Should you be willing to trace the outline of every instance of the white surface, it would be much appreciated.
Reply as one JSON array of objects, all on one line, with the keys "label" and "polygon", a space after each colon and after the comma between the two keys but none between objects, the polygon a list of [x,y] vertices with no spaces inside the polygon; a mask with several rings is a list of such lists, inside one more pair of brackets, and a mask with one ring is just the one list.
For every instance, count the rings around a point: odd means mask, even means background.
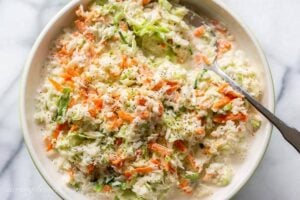
[{"label": "white surface", "polygon": [[[17,106],[18,88],[18,81],[21,70],[27,55],[35,38],[45,24],[54,13],[65,4],[68,0],[0,0],[0,58],[1,62],[0,71],[0,137],[0,185],[1,199],[58,199],[56,195],[45,183],[34,167],[24,147],[18,123],[18,110]],[[247,1],[229,0],[222,0],[230,7],[244,20],[256,35],[267,55],[275,81],[277,100],[277,115],[300,130],[298,123],[300,115],[300,89],[297,82],[300,78],[300,53],[299,49],[300,39],[300,12],[300,2],[296,0],[288,0],[284,1],[278,0],[251,0]],[[300,157],[282,138],[277,131],[274,131],[270,146],[262,163],[253,177],[234,199],[250,200],[255,199],[299,199],[300,193],[298,186],[300,182]]]}]

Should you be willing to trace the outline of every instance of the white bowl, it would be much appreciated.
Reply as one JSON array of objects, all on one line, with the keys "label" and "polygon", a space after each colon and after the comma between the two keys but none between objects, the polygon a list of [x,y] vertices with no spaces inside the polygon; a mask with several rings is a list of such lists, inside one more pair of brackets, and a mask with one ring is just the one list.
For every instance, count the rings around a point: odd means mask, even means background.
[{"label": "white bowl", "polygon": [[[36,167],[45,180],[49,185],[58,195],[64,199],[87,199],[85,196],[67,187],[61,179],[61,175],[55,169],[51,161],[47,156],[44,147],[41,133],[33,118],[36,92],[42,81],[42,66],[49,49],[50,44],[60,32],[62,28],[69,25],[75,16],[74,11],[80,3],[87,4],[90,0],[73,0],[62,9],[48,24],[44,29],[36,41],[32,49],[28,59],[23,73],[23,77],[21,86],[20,107],[21,123],[27,148]],[[270,70],[261,49],[251,33],[225,5],[218,0],[184,0],[192,4],[194,8],[200,10],[210,17],[222,21],[229,29],[235,37],[240,49],[244,50],[251,61],[258,66],[261,74],[262,82],[264,85],[264,92],[262,102],[269,110],[274,111],[274,93],[272,80]],[[226,187],[218,189],[210,198],[215,200],[222,199],[228,199],[235,195],[251,176],[254,172],[261,160],[265,152],[268,145],[272,129],[272,127],[267,121],[263,121],[261,128],[254,138],[250,147],[249,146],[247,157],[237,170],[231,183]]]}]

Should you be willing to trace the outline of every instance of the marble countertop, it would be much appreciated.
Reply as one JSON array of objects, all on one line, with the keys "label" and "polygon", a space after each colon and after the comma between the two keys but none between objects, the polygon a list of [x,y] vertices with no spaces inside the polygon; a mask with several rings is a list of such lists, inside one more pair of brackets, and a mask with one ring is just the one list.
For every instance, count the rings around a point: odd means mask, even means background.
[{"label": "marble countertop", "polygon": [[[0,105],[0,186],[1,199],[13,200],[22,199],[60,199],[57,195],[51,190],[36,170],[31,160],[24,144],[18,120],[18,83],[25,60],[35,39],[41,30],[53,15],[69,1],[67,0],[0,0]],[[275,83],[276,97],[276,114],[291,125],[299,129],[300,107],[300,88],[297,82],[300,78],[300,4],[299,0],[250,0],[246,1],[232,0],[222,0],[241,17],[255,34],[260,42],[270,64]],[[269,199],[276,200],[286,199],[293,200],[299,199],[300,195],[299,185],[300,181],[300,156],[282,137],[278,131],[274,129],[270,145],[265,156],[253,177],[234,198],[238,200]]]}]

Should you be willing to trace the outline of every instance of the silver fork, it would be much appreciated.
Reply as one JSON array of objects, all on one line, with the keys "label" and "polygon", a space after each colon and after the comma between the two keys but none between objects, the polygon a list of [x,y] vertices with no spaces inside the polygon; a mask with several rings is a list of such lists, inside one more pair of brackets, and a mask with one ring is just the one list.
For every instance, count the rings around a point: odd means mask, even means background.
[{"label": "silver fork", "polygon": [[[211,65],[204,67],[208,70],[210,70],[214,72],[221,77],[235,90],[243,95],[248,101],[254,107],[270,121],[281,133],[286,140],[300,153],[300,132],[294,128],[293,128],[289,126],[277,117],[266,108],[258,101],[254,98],[245,90],[241,87],[230,77],[225,73],[218,67],[217,58],[216,56],[215,58]],[[204,18],[200,16],[196,13],[190,10],[188,10],[188,14],[186,15],[184,20],[190,24],[196,27],[203,25],[205,22]]]}]

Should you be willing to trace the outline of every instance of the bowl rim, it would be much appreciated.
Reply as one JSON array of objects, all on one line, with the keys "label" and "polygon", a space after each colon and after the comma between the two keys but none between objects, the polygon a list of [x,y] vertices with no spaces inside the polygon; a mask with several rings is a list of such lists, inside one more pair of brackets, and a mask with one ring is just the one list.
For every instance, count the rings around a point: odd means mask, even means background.
[{"label": "bowl rim", "polygon": [[[19,91],[19,119],[24,140],[27,150],[34,165],[44,180],[48,185],[60,198],[64,199],[68,199],[63,192],[60,191],[55,185],[50,183],[50,179],[45,175],[46,173],[33,148],[33,146],[30,142],[29,132],[26,120],[25,111],[25,94],[26,82],[28,78],[29,70],[34,56],[37,50],[39,45],[45,36],[52,27],[55,22],[64,14],[77,4],[78,4],[83,0],[73,0],[68,3],[60,10],[50,20],[42,30],[37,38],[34,43],[31,49],[25,64],[20,82]],[[275,108],[275,95],[274,82],[269,64],[263,51],[257,39],[252,32],[248,27],[235,12],[224,3],[220,0],[211,0],[214,4],[218,6],[222,9],[236,21],[246,33],[248,35],[255,47],[266,71],[269,76],[270,80],[271,95],[270,96],[271,100],[269,100],[270,111],[274,114]],[[268,148],[270,141],[273,129],[273,124],[265,131],[267,135],[266,139],[263,144],[263,150],[259,154],[258,158],[255,163],[254,167],[250,170],[237,187],[233,188],[227,195],[226,199],[230,199],[233,197],[241,190],[254,174],[262,160]]]}]

